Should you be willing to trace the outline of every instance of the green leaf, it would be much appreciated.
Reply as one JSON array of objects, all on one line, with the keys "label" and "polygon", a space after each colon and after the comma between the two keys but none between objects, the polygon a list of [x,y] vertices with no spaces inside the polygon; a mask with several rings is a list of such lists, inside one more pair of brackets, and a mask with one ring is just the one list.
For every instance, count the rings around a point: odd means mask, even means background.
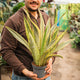
[{"label": "green leaf", "polygon": [[55,24],[51,27],[51,35],[52,35],[54,31],[57,27],[57,23]]},{"label": "green leaf", "polygon": [[[52,35],[54,31],[57,27],[58,20],[56,23],[52,25],[51,30],[51,35]],[[66,13],[66,12],[64,13],[63,14],[59,19],[59,22],[62,18]],[[62,24],[63,26],[64,21]]]},{"label": "green leaf", "polygon": [[35,64],[38,65],[40,54],[39,55],[39,50],[37,44],[36,44],[34,39],[31,34],[30,32],[29,34],[29,46],[32,52],[33,59]]},{"label": "green leaf", "polygon": [[29,45],[28,43],[21,35],[12,29],[6,26],[7,29],[14,37],[15,38],[22,44],[29,49],[30,53],[31,52],[31,48],[30,50]]},{"label": "green leaf", "polygon": [[[38,26],[32,21],[27,10],[24,9],[25,12],[27,16],[27,18],[30,22],[31,20],[33,32],[32,33],[30,28],[30,31],[34,37],[35,40],[37,44],[38,48],[40,48],[40,30]],[[30,23],[29,24],[27,20],[28,26]]]},{"label": "green leaf", "polygon": [[28,22],[24,16],[24,23],[26,35],[28,40],[29,40],[29,32],[31,31],[30,24],[29,26]]},{"label": "green leaf", "polygon": [[[34,26],[36,25],[33,25],[33,29],[34,33],[33,32],[34,36],[34,39],[38,47],[39,50],[40,48],[40,30],[39,29]],[[37,27],[38,27],[38,26],[37,25]]]},{"label": "green leaf", "polygon": [[44,32],[44,28],[45,26],[42,14],[41,13],[39,9],[38,12],[39,10],[40,20],[40,25],[41,37],[43,41]]},{"label": "green leaf", "polygon": [[54,54],[49,53],[51,54],[46,55],[44,61],[43,60],[43,65],[45,65],[48,60],[53,57],[57,57],[64,58],[60,55]]},{"label": "green leaf", "polygon": [[56,40],[58,36],[59,28],[56,28],[51,36],[52,38],[52,40]]},{"label": "green leaf", "polygon": [[25,13],[26,13],[27,17],[31,22],[34,26],[34,28],[35,26],[38,31],[39,32],[40,31],[38,26],[32,21],[27,10],[24,9]]},{"label": "green leaf", "polygon": [[60,55],[56,54],[51,54],[51,53],[47,55],[46,54],[45,60],[47,60],[49,58],[53,57],[57,57],[64,58]]},{"label": "green leaf", "polygon": [[45,53],[48,52],[54,48],[52,47],[55,47],[62,38],[66,32],[67,30],[67,29],[60,35],[59,35],[55,41],[56,42],[54,42],[46,48]]},{"label": "green leaf", "polygon": [[59,44],[58,45],[55,50],[54,49],[51,53],[57,52],[58,51],[62,49],[66,46],[73,41],[75,40],[73,39],[66,41]]},{"label": "green leaf", "polygon": [[50,33],[50,18],[47,22],[46,28],[44,34],[42,42],[41,51],[41,55],[42,55],[46,46],[46,42],[48,37]]}]

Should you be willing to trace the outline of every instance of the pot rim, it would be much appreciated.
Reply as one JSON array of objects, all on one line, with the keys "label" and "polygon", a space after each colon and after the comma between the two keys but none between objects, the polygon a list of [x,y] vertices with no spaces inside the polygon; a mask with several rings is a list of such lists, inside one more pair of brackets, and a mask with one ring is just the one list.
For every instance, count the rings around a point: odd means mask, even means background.
[{"label": "pot rim", "polygon": [[33,61],[32,63],[32,66],[40,68],[46,68],[47,65],[41,66],[36,65]]}]

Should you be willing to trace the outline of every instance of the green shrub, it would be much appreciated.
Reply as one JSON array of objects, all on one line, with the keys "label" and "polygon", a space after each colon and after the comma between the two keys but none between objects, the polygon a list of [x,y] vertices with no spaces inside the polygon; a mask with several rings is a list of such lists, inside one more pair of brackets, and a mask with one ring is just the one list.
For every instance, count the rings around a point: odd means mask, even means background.
[{"label": "green shrub", "polygon": [[21,3],[18,3],[14,6],[12,11],[13,11],[14,14],[17,10],[18,12],[18,8],[19,9],[25,5],[24,2],[19,2]]},{"label": "green shrub", "polygon": [[72,44],[72,48],[75,48],[80,47],[80,37],[78,33],[72,31],[70,34],[70,38],[73,39],[75,39],[74,42],[70,43]]}]

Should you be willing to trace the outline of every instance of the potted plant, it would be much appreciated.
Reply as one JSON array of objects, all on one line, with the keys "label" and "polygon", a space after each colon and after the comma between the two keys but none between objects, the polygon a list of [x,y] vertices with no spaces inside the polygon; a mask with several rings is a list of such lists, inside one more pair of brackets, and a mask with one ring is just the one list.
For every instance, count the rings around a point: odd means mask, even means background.
[{"label": "potted plant", "polygon": [[[40,21],[41,19],[40,24],[40,30],[39,28],[30,18],[28,13],[26,9],[25,11],[27,15],[27,21],[25,17],[24,18],[24,22],[26,34],[27,40],[26,40],[18,33],[12,29],[8,27],[6,27],[13,36],[27,48],[28,48],[28,50],[32,53],[33,61],[33,67],[36,65],[38,71],[35,70],[35,68],[33,68],[33,70],[37,75],[38,73],[38,77],[40,78],[44,76],[45,75],[44,71],[39,68],[43,67],[45,71],[45,69],[47,62],[50,58],[54,56],[55,58],[55,56],[63,58],[62,57],[62,56],[55,54],[54,53],[60,50],[70,43],[70,42],[74,41],[72,39],[61,43],[59,44],[58,44],[59,42],[62,38],[66,32],[68,30],[66,30],[62,33],[59,35],[59,27],[57,27],[57,23],[55,24],[51,27],[50,20],[50,18],[47,22],[45,30],[44,27],[44,21],[41,13],[40,12],[39,10],[40,17]],[[33,26],[31,29],[29,22],[31,22]],[[40,73],[39,70],[41,71]]]}]

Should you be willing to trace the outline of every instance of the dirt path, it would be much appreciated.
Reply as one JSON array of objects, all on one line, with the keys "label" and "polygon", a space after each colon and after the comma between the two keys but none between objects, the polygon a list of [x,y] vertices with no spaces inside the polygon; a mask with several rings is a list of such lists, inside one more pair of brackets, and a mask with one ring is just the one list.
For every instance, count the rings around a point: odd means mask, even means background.
[{"label": "dirt path", "polygon": [[[80,50],[79,49],[75,49],[71,48],[71,45],[68,45],[68,46],[64,48],[64,49],[59,51],[58,54],[62,55],[63,57],[63,59],[57,58],[56,59],[56,60],[53,65],[53,71],[51,77],[52,79],[50,80],[80,80]],[[63,37],[62,41],[69,39],[69,35],[67,33],[64,38]]]}]

